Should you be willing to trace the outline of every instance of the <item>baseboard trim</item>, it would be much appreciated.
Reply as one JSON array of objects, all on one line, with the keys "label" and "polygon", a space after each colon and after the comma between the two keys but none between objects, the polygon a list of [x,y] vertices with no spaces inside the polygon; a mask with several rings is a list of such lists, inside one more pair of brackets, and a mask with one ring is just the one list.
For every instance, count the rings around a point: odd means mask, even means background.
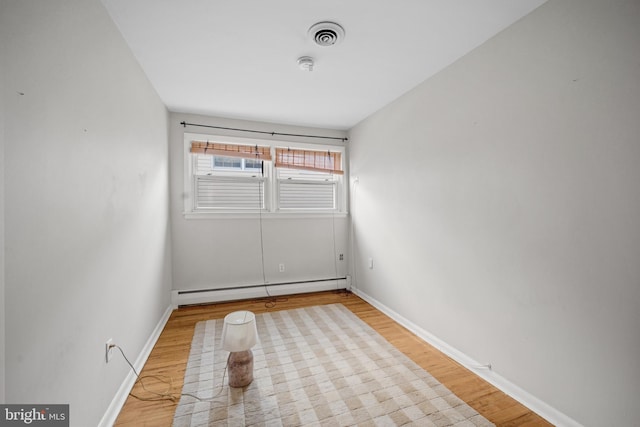
[{"label": "baseboard trim", "polygon": [[[136,375],[131,370],[119,388],[97,427],[112,427],[125,403],[128,396],[136,381]],[[168,321],[173,309],[170,305],[166,310],[154,329],[151,334],[133,365],[139,373],[144,366],[164,327]]]},{"label": "baseboard trim", "polygon": [[580,423],[554,408],[491,370],[479,368],[482,364],[407,319],[359,289],[351,288],[352,292],[388,316],[420,338],[494,386],[558,427],[583,427]]},{"label": "baseboard trim", "polygon": [[270,296],[277,296],[342,289],[348,289],[350,286],[350,276],[345,277],[313,280],[296,282],[278,283],[271,283],[267,285],[258,285],[232,286],[224,288],[195,290],[173,290],[171,300],[174,308],[187,305],[203,304],[226,301],[240,300],[254,298],[264,298]]}]

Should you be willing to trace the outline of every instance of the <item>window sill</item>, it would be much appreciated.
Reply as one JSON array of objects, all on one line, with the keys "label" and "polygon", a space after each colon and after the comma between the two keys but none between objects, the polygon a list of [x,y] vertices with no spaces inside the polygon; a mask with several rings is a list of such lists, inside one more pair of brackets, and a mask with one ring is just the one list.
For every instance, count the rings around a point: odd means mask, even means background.
[{"label": "window sill", "polygon": [[183,212],[184,219],[191,220],[231,219],[301,219],[324,218],[344,218],[348,217],[348,212],[305,212],[297,211],[295,212],[215,212]]}]

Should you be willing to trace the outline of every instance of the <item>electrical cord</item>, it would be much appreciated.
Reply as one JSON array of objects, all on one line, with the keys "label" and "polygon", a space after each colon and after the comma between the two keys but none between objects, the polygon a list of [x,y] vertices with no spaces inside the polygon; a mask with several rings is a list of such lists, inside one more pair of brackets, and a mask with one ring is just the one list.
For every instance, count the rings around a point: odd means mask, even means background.
[{"label": "electrical cord", "polygon": [[[261,253],[261,268],[262,272],[263,284],[267,296],[260,300],[265,300],[265,308],[274,308],[278,302],[285,302],[289,299],[283,298],[279,299],[269,293],[268,286],[266,279],[264,256],[264,246],[263,229],[262,208],[260,207],[259,212],[260,245]],[[259,195],[260,199],[262,199],[262,192],[259,186]],[[262,200],[260,204],[262,207]]]},{"label": "electrical cord", "polygon": [[[264,245],[263,220],[262,212],[264,200],[263,202],[264,184],[263,185],[264,176],[264,162],[262,162],[262,171],[261,169],[262,180],[258,180],[258,188],[259,204],[258,208],[259,218],[260,245],[261,259],[261,269],[264,289],[267,296],[254,301],[256,302],[260,302],[264,300],[264,305],[267,309],[275,307],[278,302],[287,302],[289,298],[279,298],[270,294],[268,289],[268,285],[266,280],[265,265],[264,255],[265,257]],[[258,156],[256,152],[256,158]]]},{"label": "electrical cord", "polygon": [[[263,217],[262,213],[264,201],[264,183],[264,162],[262,162],[261,175],[262,179],[258,180],[258,198],[259,202],[258,206],[259,226],[260,247],[261,259],[261,270],[264,289],[267,297],[254,300],[254,302],[260,302],[265,301],[264,305],[266,309],[274,308],[280,302],[287,302],[289,298],[283,297],[279,298],[269,293],[267,279],[266,281],[265,262],[264,237],[263,222]],[[337,254],[336,243],[335,220],[335,208],[332,212],[332,228],[333,256],[335,277],[338,278]],[[339,289],[339,279],[336,279],[336,288],[335,293],[339,294],[344,297],[348,297],[351,293],[346,289]],[[256,147],[256,159],[258,159],[257,145]]]},{"label": "electrical cord", "polygon": [[350,260],[352,268],[352,287],[358,289],[357,270],[356,260],[355,257],[356,253],[355,246],[355,231],[353,217],[354,212],[356,207],[356,203],[357,187],[359,183],[359,177],[356,176],[353,182],[351,193],[351,201],[350,205],[351,217],[350,236],[351,258]]},{"label": "electrical cord", "polygon": [[336,290],[333,292],[343,297],[348,297],[351,293],[346,289],[340,289],[339,286],[338,271],[337,260],[338,256],[337,252],[335,224],[336,219],[335,216],[335,208],[332,212],[332,226],[333,248],[334,271],[336,279]]},{"label": "electrical cord", "polygon": [[[259,219],[260,244],[261,260],[261,268],[263,283],[267,296],[271,297],[268,291],[266,279],[264,253],[263,223],[262,212],[264,202],[263,197],[263,187],[261,179],[258,182],[258,189],[259,203],[258,207]],[[264,180],[264,161],[260,164],[262,165],[261,172],[262,180]],[[257,159],[257,152],[256,157]]]},{"label": "electrical cord", "polygon": [[[178,393],[173,391],[173,381],[171,377],[166,375],[147,375],[141,376],[126,356],[122,348],[118,345],[112,344],[111,347],[114,347],[119,350],[126,362],[132,370],[136,377],[134,385],[139,383],[144,391],[156,397],[144,397],[130,392],[129,395],[141,401],[156,401],[171,400],[172,402],[176,402],[183,396],[190,397],[202,402],[210,402],[220,394],[224,387],[224,380],[226,376],[230,354],[227,358],[227,360],[218,392],[210,398],[202,398],[191,393]],[[164,391],[158,392],[147,388],[144,383],[144,379],[155,379],[162,383],[167,384],[168,388]]]},{"label": "electrical cord", "polygon": [[[259,298],[253,300],[254,303],[260,303],[264,302],[264,307],[268,309],[270,308],[274,308],[277,304],[278,303],[284,303],[288,301],[288,297],[279,297],[268,294],[268,296],[267,297]],[[266,286],[265,284],[265,288],[266,290]]]}]

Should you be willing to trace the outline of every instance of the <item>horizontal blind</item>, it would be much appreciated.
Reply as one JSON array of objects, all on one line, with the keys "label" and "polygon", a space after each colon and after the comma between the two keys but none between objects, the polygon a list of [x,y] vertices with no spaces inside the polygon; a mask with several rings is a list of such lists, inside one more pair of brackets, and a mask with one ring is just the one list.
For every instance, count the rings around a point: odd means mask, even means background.
[{"label": "horizontal blind", "polygon": [[328,210],[335,209],[335,202],[336,184],[333,182],[298,182],[286,180],[281,180],[279,183],[279,195],[278,199],[280,209],[299,209]]},{"label": "horizontal blind", "polygon": [[225,178],[213,176],[197,176],[195,179],[196,209],[264,209],[264,180],[257,178]]},{"label": "horizontal blind", "polygon": [[212,173],[213,167],[212,156],[196,155],[196,175],[207,175]]},{"label": "horizontal blind", "polygon": [[272,159],[269,145],[267,146],[231,144],[203,141],[191,141],[190,153],[213,155],[232,157],[237,157],[251,159],[257,159],[270,161]]},{"label": "horizontal blind", "polygon": [[295,149],[289,148],[276,148],[275,168],[286,168],[313,171],[328,172],[341,175],[344,173],[342,169],[341,153],[339,152]]}]

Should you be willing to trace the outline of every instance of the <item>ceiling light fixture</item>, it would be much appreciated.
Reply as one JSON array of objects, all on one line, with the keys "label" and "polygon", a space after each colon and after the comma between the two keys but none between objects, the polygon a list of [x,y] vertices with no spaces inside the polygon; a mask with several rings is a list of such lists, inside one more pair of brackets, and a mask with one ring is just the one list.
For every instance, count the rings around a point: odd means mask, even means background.
[{"label": "ceiling light fixture", "polygon": [[310,27],[308,31],[309,36],[313,39],[316,44],[322,47],[326,47],[335,45],[342,41],[345,36],[345,32],[342,26],[334,22],[324,21],[323,22],[319,22]]},{"label": "ceiling light fixture", "polygon": [[309,72],[313,71],[314,62],[313,58],[312,58],[308,56],[305,56],[298,58],[297,62],[300,69],[304,71],[309,71]]}]

